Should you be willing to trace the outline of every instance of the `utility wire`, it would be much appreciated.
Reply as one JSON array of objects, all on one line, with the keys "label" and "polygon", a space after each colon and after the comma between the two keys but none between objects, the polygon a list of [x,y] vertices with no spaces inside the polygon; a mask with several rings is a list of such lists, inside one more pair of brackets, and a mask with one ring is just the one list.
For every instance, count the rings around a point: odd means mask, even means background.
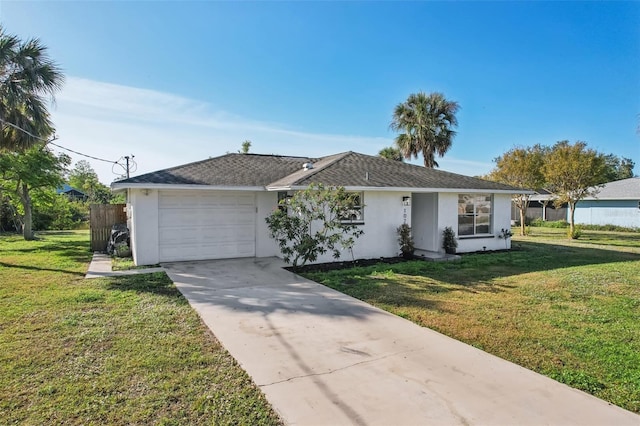
[{"label": "utility wire", "polygon": [[[2,119],[0,119],[0,123],[7,125],[16,129],[34,138],[42,141],[46,143],[50,143],[50,140],[37,136],[22,128],[12,123],[6,121]],[[55,140],[55,137],[51,140]]]},{"label": "utility wire", "polygon": [[100,158],[85,154],[62,146],[52,142],[57,139],[55,136],[51,139],[47,139],[37,136],[22,128],[12,123],[6,121],[0,118],[0,122],[4,124],[14,128],[32,137],[41,141],[45,142],[45,145],[50,144],[59,148],[73,153],[79,155],[96,160],[115,164],[119,164],[118,161],[113,161]]},{"label": "utility wire", "polygon": [[59,145],[54,143],[50,141],[48,143],[59,148],[73,153],[79,155],[96,160],[114,164],[119,164],[117,161],[113,161],[100,158],[85,154],[73,150]]}]

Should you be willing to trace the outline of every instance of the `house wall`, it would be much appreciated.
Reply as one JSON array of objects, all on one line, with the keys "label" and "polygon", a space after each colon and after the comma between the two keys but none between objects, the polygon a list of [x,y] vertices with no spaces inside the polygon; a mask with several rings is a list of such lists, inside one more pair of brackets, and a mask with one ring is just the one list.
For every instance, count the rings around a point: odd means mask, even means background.
[{"label": "house wall", "polygon": [[[493,203],[493,212],[492,235],[477,237],[458,237],[458,245],[457,252],[461,253],[488,250],[502,250],[511,248],[511,239],[506,240],[498,237],[502,229],[511,229],[511,198],[510,194],[494,194]],[[438,193],[438,230],[437,234],[438,242],[437,247],[439,251],[444,251],[442,248],[442,233],[445,227],[451,226],[458,236],[458,193]]]},{"label": "house wall", "polygon": [[277,206],[277,192],[257,192],[256,197],[257,216],[256,219],[256,257],[265,257],[280,256],[279,249],[274,239],[269,236],[269,231],[265,219]]},{"label": "house wall", "polygon": [[[442,251],[442,232],[446,226],[452,226],[457,232],[457,211],[458,193],[414,194],[406,192],[388,192],[366,191],[364,195],[364,224],[360,226],[364,233],[356,242],[353,251],[353,258],[364,258],[391,257],[399,254],[396,229],[405,222],[412,226],[417,248],[433,251]],[[151,265],[159,262],[159,206],[157,190],[149,190],[146,196],[142,190],[130,189],[128,195],[130,219],[129,223],[134,261],[136,265]],[[482,251],[484,246],[487,250],[505,249],[505,240],[496,237],[501,228],[510,228],[510,195],[496,194],[494,198],[494,214],[493,235],[489,237],[459,239],[458,252]],[[255,253],[257,257],[280,256],[279,248],[274,240],[270,237],[264,218],[271,213],[277,204],[277,192],[256,192],[256,249]],[[318,258],[317,263],[334,261],[332,254],[328,253]],[[352,255],[349,250],[343,250],[339,260],[352,260]],[[410,205],[403,205],[403,197],[411,197]],[[510,247],[509,239],[506,247]]]},{"label": "house wall", "polygon": [[[359,225],[364,232],[356,241],[353,251],[353,258],[360,259],[387,257],[393,257],[399,255],[399,245],[397,241],[397,228],[405,222],[411,225],[413,205],[403,206],[403,197],[410,197],[412,193],[404,192],[389,192],[365,191],[363,196],[364,202],[364,225]],[[319,258],[316,263],[337,261],[328,253]],[[352,260],[352,255],[350,251],[342,250],[340,261]]]},{"label": "house wall", "polygon": [[584,200],[577,203],[574,217],[576,224],[605,225],[614,225],[631,228],[640,228],[640,211],[639,200]]},{"label": "house wall", "polygon": [[412,210],[413,218],[412,233],[416,249],[431,251],[440,251],[438,225],[438,193],[414,193],[412,197]]},{"label": "house wall", "polygon": [[159,263],[158,242],[158,217],[158,190],[148,190],[148,195],[144,195],[143,190],[135,189],[129,189],[128,194],[128,210],[130,218],[128,222],[131,235],[131,241],[133,258],[136,265],[152,265]]}]

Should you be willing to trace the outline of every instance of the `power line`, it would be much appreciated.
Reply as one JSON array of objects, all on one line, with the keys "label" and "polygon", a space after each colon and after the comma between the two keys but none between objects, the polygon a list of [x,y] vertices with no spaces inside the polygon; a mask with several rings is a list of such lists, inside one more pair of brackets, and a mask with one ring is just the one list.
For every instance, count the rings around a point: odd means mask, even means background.
[{"label": "power line", "polygon": [[49,141],[48,143],[59,148],[73,153],[79,155],[96,160],[114,164],[118,164],[118,162],[104,159],[81,153],[77,151],[67,148]]},{"label": "power line", "polygon": [[[47,139],[37,136],[22,128],[12,123],[6,121],[0,118],[0,122],[4,124],[14,128],[34,138],[44,142],[46,143],[50,143],[51,141]],[[51,140],[55,140],[55,137]]]},{"label": "power line", "polygon": [[59,148],[73,153],[79,155],[96,160],[111,163],[118,163],[115,161],[107,160],[89,155],[64,147],[53,142],[57,137],[55,136],[51,139],[47,139],[37,136],[26,130],[12,123],[5,121],[7,120],[0,119],[2,123],[18,130],[38,140],[45,142],[45,145],[50,144]]}]

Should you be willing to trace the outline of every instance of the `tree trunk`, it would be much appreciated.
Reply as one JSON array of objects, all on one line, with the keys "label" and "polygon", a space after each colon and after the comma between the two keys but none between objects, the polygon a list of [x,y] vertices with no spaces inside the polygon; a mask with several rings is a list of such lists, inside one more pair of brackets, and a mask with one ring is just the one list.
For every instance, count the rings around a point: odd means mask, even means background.
[{"label": "tree trunk", "polygon": [[34,238],[32,227],[32,203],[29,192],[27,184],[22,183],[22,189],[21,200],[23,205],[24,211],[23,232],[23,236],[25,240],[33,240]]},{"label": "tree trunk", "polygon": [[434,168],[434,153],[433,151],[423,150],[422,154],[423,154],[425,168]]},{"label": "tree trunk", "polygon": [[576,203],[571,201],[567,204],[569,205],[570,213],[569,223],[570,227],[569,236],[570,239],[573,239],[575,229],[574,220],[575,209]]},{"label": "tree trunk", "polygon": [[519,208],[520,216],[520,235],[525,237],[526,233],[526,224],[525,226],[526,212],[527,208],[525,204],[521,204]]}]

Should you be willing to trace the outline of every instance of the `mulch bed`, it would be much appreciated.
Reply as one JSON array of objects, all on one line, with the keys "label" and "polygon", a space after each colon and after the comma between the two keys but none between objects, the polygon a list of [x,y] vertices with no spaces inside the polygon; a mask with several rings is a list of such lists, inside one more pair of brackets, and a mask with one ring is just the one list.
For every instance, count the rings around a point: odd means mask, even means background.
[{"label": "mulch bed", "polygon": [[[356,267],[372,266],[380,263],[395,264],[405,262],[412,259],[407,259],[400,257],[380,257],[382,258],[364,259],[358,259],[354,261],[346,261],[322,263],[306,265],[299,267],[295,270],[291,267],[286,267],[287,270],[298,273],[315,272],[324,272],[349,268]],[[416,261],[423,258],[415,257]]]}]

